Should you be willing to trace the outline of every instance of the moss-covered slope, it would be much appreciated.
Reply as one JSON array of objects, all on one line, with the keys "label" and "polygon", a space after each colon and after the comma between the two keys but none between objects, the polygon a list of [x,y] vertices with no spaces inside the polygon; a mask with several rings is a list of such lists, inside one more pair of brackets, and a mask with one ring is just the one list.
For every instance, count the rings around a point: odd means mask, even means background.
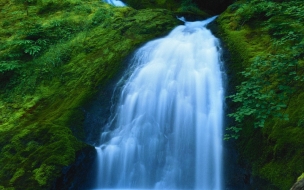
[{"label": "moss-covered slope", "polygon": [[[251,164],[253,175],[269,181],[279,189],[289,189],[296,180],[304,171],[304,124],[303,120],[304,110],[304,74],[304,31],[303,22],[304,6],[302,0],[293,0],[288,2],[265,0],[253,0],[249,1],[238,1],[229,7],[217,20],[220,27],[220,34],[231,54],[231,62],[228,66],[231,79],[230,86],[238,86],[230,95],[230,116],[236,121],[231,126],[227,138],[237,138],[238,146],[243,159]],[[263,187],[271,189],[276,187]]]},{"label": "moss-covered slope", "polygon": [[81,106],[90,99],[97,89],[111,79],[120,70],[123,59],[142,43],[159,36],[163,35],[173,28],[177,23],[176,17],[166,10],[145,10],[137,11],[128,7],[116,8],[96,0],[83,1],[79,0],[2,0],[0,4],[1,9],[0,16],[0,81],[0,189],[49,189],[54,181],[61,173],[62,168],[74,162],[76,153],[89,145],[82,143],[83,135]]}]

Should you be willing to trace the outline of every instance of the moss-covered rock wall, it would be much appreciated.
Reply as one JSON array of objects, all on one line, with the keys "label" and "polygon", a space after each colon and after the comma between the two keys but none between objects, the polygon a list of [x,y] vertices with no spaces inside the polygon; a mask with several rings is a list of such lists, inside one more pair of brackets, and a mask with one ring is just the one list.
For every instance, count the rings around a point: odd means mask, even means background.
[{"label": "moss-covered rock wall", "polygon": [[121,68],[121,64],[125,57],[141,44],[151,39],[165,34],[171,30],[178,22],[174,15],[166,10],[145,10],[137,11],[129,7],[116,8],[96,0],[83,1],[77,0],[67,0],[63,1],[51,0],[24,1],[12,0],[5,0],[0,3],[1,8],[0,19],[0,76],[1,80],[0,93],[0,189],[50,189],[58,177],[62,175],[61,170],[72,164],[84,149],[94,151],[92,147],[83,143],[84,135],[82,106],[92,97],[102,85],[111,80]]},{"label": "moss-covered rock wall", "polygon": [[227,65],[230,78],[230,85],[236,87],[229,95],[229,116],[235,120],[230,127],[226,137],[237,139],[238,149],[240,153],[240,164],[249,166],[252,171],[252,179],[259,178],[270,183],[259,184],[258,188],[267,189],[289,189],[296,180],[304,171],[304,136],[303,117],[304,113],[303,90],[304,84],[303,75],[304,69],[303,60],[304,29],[302,24],[304,9],[302,1],[295,0],[286,2],[266,0],[262,1],[253,0],[249,1],[238,1],[230,6],[217,20],[220,29],[219,34],[230,52],[232,61]]}]

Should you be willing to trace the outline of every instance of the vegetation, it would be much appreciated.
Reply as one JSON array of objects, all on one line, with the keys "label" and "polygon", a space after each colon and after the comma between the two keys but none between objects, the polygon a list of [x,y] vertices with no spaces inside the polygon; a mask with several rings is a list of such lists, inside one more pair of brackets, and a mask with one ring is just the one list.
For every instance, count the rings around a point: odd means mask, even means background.
[{"label": "vegetation", "polygon": [[[116,8],[96,0],[1,0],[0,5],[0,121],[0,189],[50,189],[56,178],[61,175],[61,170],[75,161],[75,154],[90,146],[83,143],[84,131],[82,123],[84,115],[80,107],[88,102],[98,89],[111,80],[122,67],[122,60],[142,43],[166,33],[178,22],[169,10],[179,14],[199,15],[206,18],[206,13],[197,8],[209,9],[211,14],[223,9],[230,1],[219,0],[215,3],[207,0],[127,0],[127,3],[137,9],[144,9],[139,11],[129,7]],[[229,116],[234,120],[227,133],[226,138],[236,139],[241,155],[241,163],[250,163],[254,175],[267,180],[280,189],[289,189],[296,180],[303,178],[304,166],[304,94],[303,89],[304,75],[304,28],[303,24],[304,6],[301,0],[239,0],[232,4],[217,20],[220,28],[219,33],[231,54],[231,61],[227,68],[231,80],[230,85],[237,87],[229,92],[228,100],[230,112]],[[155,8],[167,8],[165,10]]]},{"label": "vegetation", "polygon": [[123,59],[142,43],[156,37],[166,33],[179,21],[167,10],[145,10],[137,11],[128,7],[116,8],[96,0],[82,1],[78,0],[4,0],[0,2],[1,11],[0,16],[0,131],[0,189],[49,189],[56,178],[61,175],[62,168],[74,162],[76,153],[89,146],[82,142],[84,138],[82,123],[84,115],[80,107],[91,98],[101,86],[111,79],[119,70]]},{"label": "vegetation", "polygon": [[186,9],[186,13],[191,13],[195,14],[200,15],[203,11],[208,13],[209,14],[213,15],[222,13],[227,7],[228,5],[232,4],[233,0],[211,0],[213,1],[207,0],[124,0],[128,5],[137,9],[150,8],[163,8],[179,12]]},{"label": "vegetation", "polygon": [[304,32],[303,21],[304,7],[301,0],[293,0],[286,2],[271,0],[252,0],[248,1],[238,1],[229,7],[218,19],[221,34],[232,56],[232,60],[228,71],[234,76],[231,82],[232,86],[238,86],[227,98],[231,100],[230,106],[232,111],[229,115],[235,121],[225,138],[238,138],[238,143],[243,156],[252,164],[253,174],[270,181],[280,189],[289,189],[304,170],[304,150],[304,129],[303,125],[304,105],[303,99],[304,75]]},{"label": "vegetation", "polygon": [[125,1],[128,5],[137,9],[154,8],[164,8],[173,11],[179,16],[185,16],[190,18],[188,19],[194,19],[192,18],[200,19],[204,19],[210,16],[207,14],[208,10],[202,10],[198,8],[197,3],[192,0],[125,0]]},{"label": "vegetation", "polygon": [[164,8],[170,10],[176,10],[180,5],[181,0],[127,0],[123,1],[125,2],[130,6],[136,9],[153,8]]}]

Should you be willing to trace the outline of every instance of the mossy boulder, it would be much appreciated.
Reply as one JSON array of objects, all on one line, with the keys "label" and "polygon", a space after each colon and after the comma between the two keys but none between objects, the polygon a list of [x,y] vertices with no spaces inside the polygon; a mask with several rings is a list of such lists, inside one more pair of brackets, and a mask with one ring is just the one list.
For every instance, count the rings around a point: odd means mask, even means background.
[{"label": "mossy boulder", "polygon": [[[179,23],[173,14],[166,10],[135,10],[129,7],[117,8],[95,0],[84,1],[70,0],[65,1],[47,0],[41,1],[37,0],[30,3],[1,1],[0,26],[1,24],[0,35],[1,40],[0,49],[0,76],[1,80],[0,93],[0,173],[1,189],[50,189],[58,177],[62,176],[68,167],[77,160],[82,151],[94,153],[94,148],[84,143],[83,113],[82,106],[92,98],[96,93],[120,71],[124,59],[143,43],[151,39],[164,35]],[[60,181],[56,181],[60,186],[66,188],[68,184],[62,185]]]}]

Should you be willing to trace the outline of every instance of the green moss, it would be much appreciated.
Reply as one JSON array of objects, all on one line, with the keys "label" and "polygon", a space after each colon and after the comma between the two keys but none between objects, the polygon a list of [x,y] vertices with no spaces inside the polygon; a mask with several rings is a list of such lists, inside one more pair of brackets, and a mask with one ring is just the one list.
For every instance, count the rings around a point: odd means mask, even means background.
[{"label": "green moss", "polygon": [[24,169],[20,168],[22,169],[17,170],[10,181],[10,183],[12,183],[13,184],[18,178],[23,176],[25,172]]},{"label": "green moss", "polygon": [[297,178],[297,181],[299,181],[303,179],[304,179],[304,173],[302,173],[302,175]]},{"label": "green moss", "polygon": [[[268,137],[268,145],[270,149],[269,153],[269,160],[263,160],[264,163],[261,163],[260,173],[264,178],[268,178],[275,184],[279,187],[282,187],[283,189],[290,188],[295,181],[298,175],[302,173],[304,168],[304,164],[303,159],[304,151],[302,147],[304,147],[304,133],[303,126],[298,126],[299,117],[301,117],[304,112],[303,107],[298,105],[303,105],[304,103],[303,99],[304,93],[301,93],[298,97],[294,97],[288,108],[286,112],[289,116],[290,120],[285,122],[279,121],[273,121],[273,125],[269,123],[263,131]],[[268,176],[273,175],[275,176]]]},{"label": "green moss", "polygon": [[[5,79],[6,83],[1,82],[0,91],[0,174],[1,188],[32,189],[49,189],[56,178],[61,175],[61,169],[73,163],[77,152],[88,146],[80,141],[85,138],[82,124],[84,115],[80,108],[105,84],[110,81],[123,66],[122,61],[141,44],[151,39],[165,34],[179,22],[171,12],[164,10],[145,10],[137,11],[129,7],[117,8],[96,0],[82,1],[74,1],[38,0],[25,9],[23,3],[1,4],[0,25],[5,27],[0,29],[0,58],[8,64],[12,61],[19,66],[2,72],[9,74]],[[26,53],[26,49],[36,46],[41,48],[34,53]]]},{"label": "green moss", "polygon": [[48,184],[49,183],[48,180],[50,180],[53,174],[54,173],[56,172],[56,168],[55,167],[51,165],[52,166],[48,166],[44,164],[41,165],[41,166],[33,171],[35,180],[37,181],[40,186],[44,186]]},{"label": "green moss", "polygon": [[[304,111],[303,90],[303,80],[297,78],[301,78],[303,71],[303,56],[298,56],[301,52],[301,41],[295,39],[304,35],[297,32],[304,29],[297,24],[301,19],[298,13],[303,12],[303,7],[299,6],[296,11],[294,7],[301,3],[295,0],[288,2],[280,3],[272,1],[257,1],[253,0],[248,2],[239,1],[230,6],[217,20],[220,28],[219,33],[228,49],[231,54],[231,60],[227,66],[231,81],[230,86],[240,86],[236,89],[230,91],[233,93],[240,93],[241,85],[248,84],[251,78],[262,79],[257,77],[262,73],[267,73],[261,81],[256,80],[255,85],[262,81],[265,85],[260,87],[259,93],[263,95],[269,91],[273,90],[272,96],[267,100],[267,106],[262,109],[259,105],[254,108],[261,113],[266,110],[270,110],[272,104],[276,105],[278,101],[286,106],[273,111],[271,115],[267,115],[263,128],[254,128],[253,122],[257,119],[256,115],[250,114],[243,119],[239,124],[241,127],[240,136],[237,142],[242,160],[250,163],[253,175],[257,176],[268,181],[280,189],[289,189],[296,180],[296,179],[304,170],[304,160],[303,156],[304,138],[303,117]],[[235,112],[240,107],[249,101],[254,105],[258,104],[257,100],[252,98],[237,102],[230,102],[230,111]],[[264,57],[262,67],[254,67],[257,57]],[[290,70],[289,63],[296,64],[297,71]],[[252,92],[248,90],[243,96],[251,97]],[[245,76],[250,70],[251,74],[249,78]],[[283,115],[288,116],[288,118],[283,119]],[[272,62],[271,66],[264,66]],[[294,10],[293,14],[288,10]],[[254,69],[258,69],[254,75]],[[292,78],[293,74],[298,77]],[[297,25],[297,29],[292,27]],[[287,88],[289,92],[284,92]]]}]

